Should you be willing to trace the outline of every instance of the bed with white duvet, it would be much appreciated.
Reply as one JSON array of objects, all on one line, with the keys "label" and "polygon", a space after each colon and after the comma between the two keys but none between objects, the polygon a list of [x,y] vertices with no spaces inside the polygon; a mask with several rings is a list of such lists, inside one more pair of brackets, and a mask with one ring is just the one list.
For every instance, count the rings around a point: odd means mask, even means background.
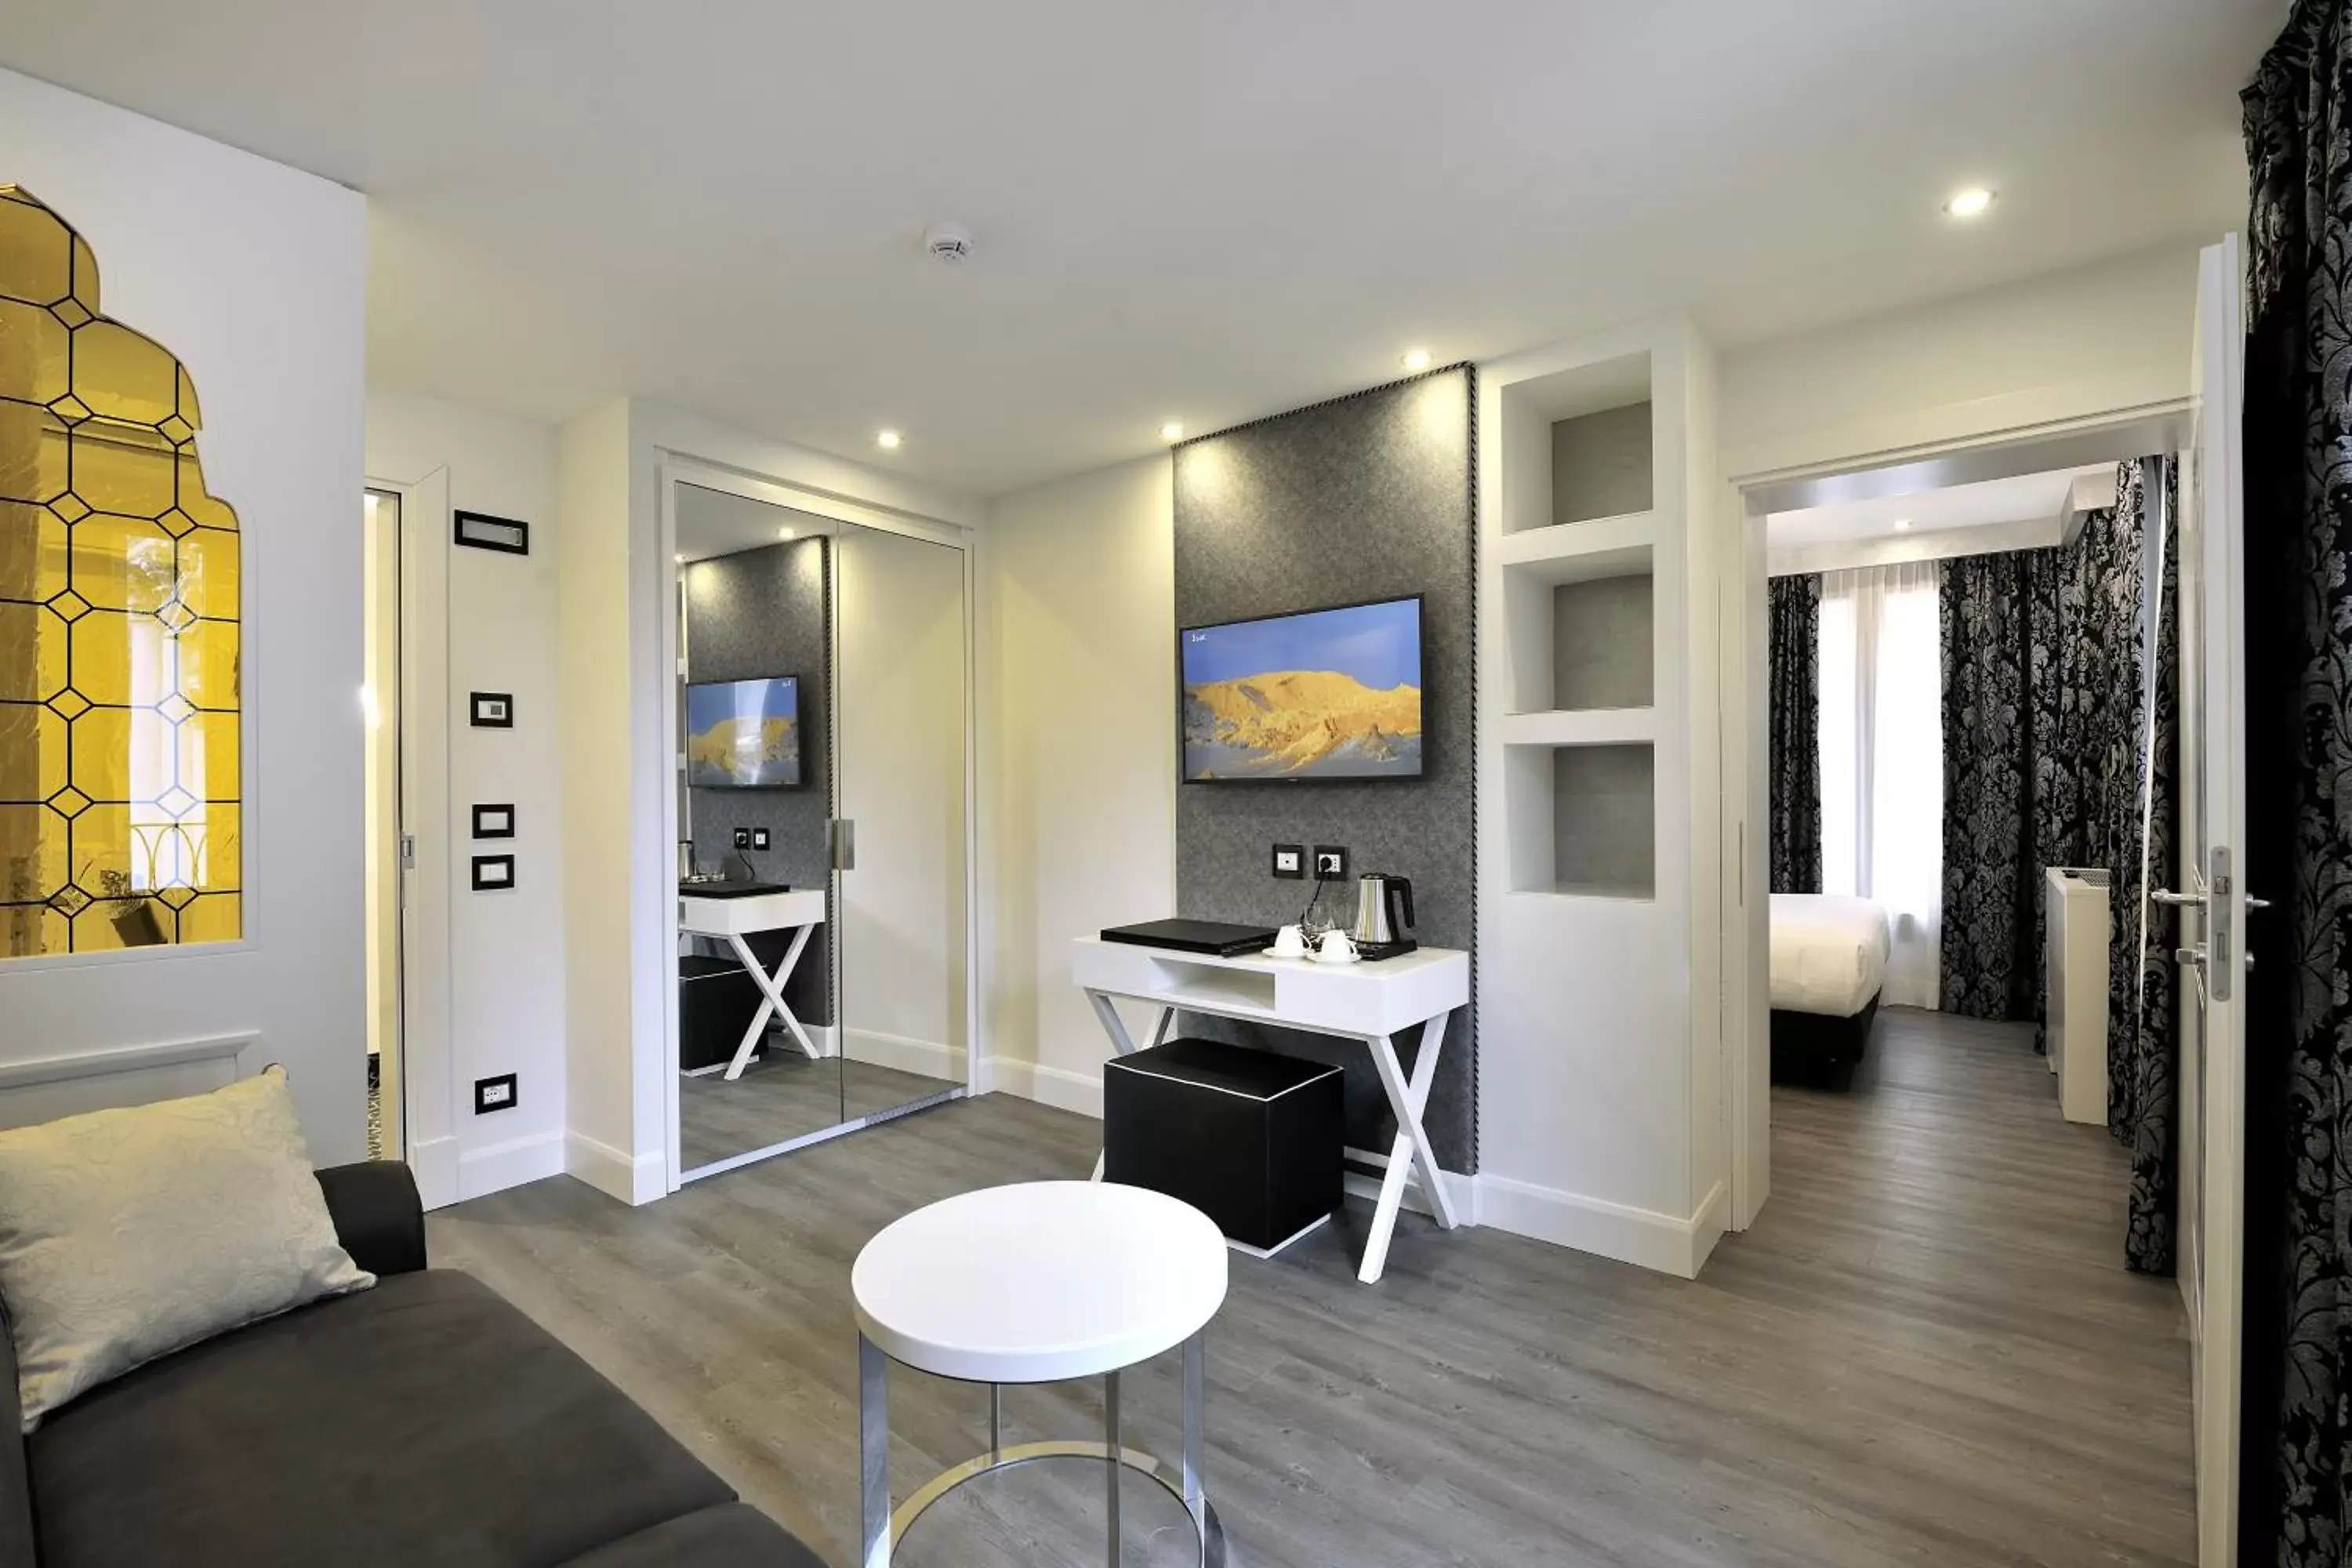
[{"label": "bed with white duvet", "polygon": [[1774,893],[1770,897],[1769,994],[1775,1076],[1797,1068],[1852,1068],[1865,1050],[1885,975],[1891,941],[1885,908],[1871,900],[1831,895]]}]

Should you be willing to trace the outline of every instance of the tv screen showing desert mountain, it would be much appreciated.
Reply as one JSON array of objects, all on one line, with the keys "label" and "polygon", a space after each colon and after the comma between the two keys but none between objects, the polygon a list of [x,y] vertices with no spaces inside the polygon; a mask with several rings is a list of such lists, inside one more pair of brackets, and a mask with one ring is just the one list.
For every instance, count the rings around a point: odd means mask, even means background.
[{"label": "tv screen showing desert mountain", "polygon": [[801,783],[796,679],[788,677],[688,686],[687,692],[687,752],[688,785],[698,788],[787,788]]},{"label": "tv screen showing desert mountain", "polygon": [[1194,782],[1260,779],[1302,780],[1419,776],[1423,768],[1420,601],[1409,599],[1183,630],[1181,634],[1183,778]]}]

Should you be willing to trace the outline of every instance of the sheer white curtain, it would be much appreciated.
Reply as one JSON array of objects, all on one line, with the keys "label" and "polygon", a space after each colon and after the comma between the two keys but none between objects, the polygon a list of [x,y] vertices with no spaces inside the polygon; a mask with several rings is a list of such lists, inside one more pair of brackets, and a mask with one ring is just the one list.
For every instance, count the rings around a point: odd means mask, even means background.
[{"label": "sheer white curtain", "polygon": [[1890,922],[1891,950],[1883,1001],[1933,1009],[1938,1005],[1941,910],[1942,754],[1938,570],[1935,562],[1825,573],[1820,625],[1819,682],[1824,893],[1865,897],[1886,906]]}]

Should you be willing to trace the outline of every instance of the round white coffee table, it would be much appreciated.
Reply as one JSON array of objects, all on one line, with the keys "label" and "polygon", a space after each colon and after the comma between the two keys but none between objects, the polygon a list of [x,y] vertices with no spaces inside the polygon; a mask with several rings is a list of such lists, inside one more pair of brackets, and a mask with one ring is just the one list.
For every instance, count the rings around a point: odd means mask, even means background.
[{"label": "round white coffee table", "polygon": [[[1199,1538],[1202,1568],[1221,1568],[1225,1557],[1223,1531],[1202,1484],[1204,1331],[1227,1290],[1227,1248],[1214,1223],[1185,1203],[1141,1188],[1076,1181],[1014,1184],[963,1194],[909,1214],[882,1230],[859,1253],[851,1279],[860,1332],[862,1552],[864,1568],[886,1568],[894,1541],[938,1499],[972,1478],[1034,1459],[1077,1457],[1108,1460],[1108,1563],[1120,1563],[1119,1475],[1123,1468],[1146,1475],[1183,1502]],[[933,1478],[893,1513],[889,1497],[887,1373],[889,1360],[940,1376],[990,1385],[987,1451]],[[1181,1470],[1120,1443],[1119,1372],[1180,1345],[1183,1347],[1183,1448]],[[1105,1378],[1105,1438],[1002,1445],[1001,1386],[1097,1376]]]}]

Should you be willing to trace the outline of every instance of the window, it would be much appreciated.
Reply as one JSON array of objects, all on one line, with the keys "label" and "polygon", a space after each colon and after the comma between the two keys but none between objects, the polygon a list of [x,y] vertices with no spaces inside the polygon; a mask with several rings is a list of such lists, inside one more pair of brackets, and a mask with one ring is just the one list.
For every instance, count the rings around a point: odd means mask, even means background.
[{"label": "window", "polygon": [[167,349],[100,313],[96,261],[88,245],[57,215],[18,188],[0,185],[0,956],[24,956],[236,940],[241,933],[240,542],[235,511],[205,490],[195,444],[201,418],[191,378]]},{"label": "window", "polygon": [[1941,675],[1938,568],[1933,562],[1825,574],[1820,627],[1819,675],[1824,892],[1873,899],[1888,909],[1891,947],[1884,1000],[1889,1004],[1935,1008],[1939,1001],[1942,808]]}]

